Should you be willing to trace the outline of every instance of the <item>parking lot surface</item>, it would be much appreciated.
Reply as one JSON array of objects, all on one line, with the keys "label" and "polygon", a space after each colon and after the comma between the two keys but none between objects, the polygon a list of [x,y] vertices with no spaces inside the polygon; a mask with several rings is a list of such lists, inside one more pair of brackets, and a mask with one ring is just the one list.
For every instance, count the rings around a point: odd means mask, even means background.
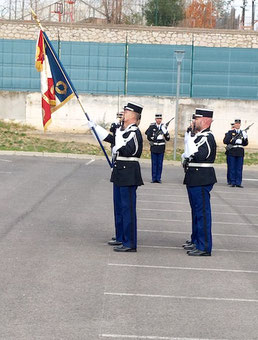
[{"label": "parking lot surface", "polygon": [[150,184],[150,162],[142,162],[142,172],[145,185],[137,189],[138,241],[138,253],[116,253],[107,243],[114,233],[112,194],[112,185],[109,181],[110,170],[106,160],[86,158],[32,157],[0,153],[0,216],[0,339],[48,340],[97,339],[208,340],[258,339],[258,168],[247,166],[244,170],[243,189],[227,187],[226,182],[226,168],[222,166],[216,168],[218,181],[211,193],[213,228],[213,251],[211,257],[189,257],[181,246],[191,234],[191,214],[185,187],[182,183],[184,174],[180,165],[168,163],[164,165],[162,184]]}]

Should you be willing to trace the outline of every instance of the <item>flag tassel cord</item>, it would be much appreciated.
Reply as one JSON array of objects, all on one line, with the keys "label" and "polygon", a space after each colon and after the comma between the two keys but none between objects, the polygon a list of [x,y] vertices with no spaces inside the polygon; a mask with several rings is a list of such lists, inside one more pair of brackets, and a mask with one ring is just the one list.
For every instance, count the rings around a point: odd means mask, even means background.
[{"label": "flag tassel cord", "polygon": [[[85,111],[80,99],[76,91],[71,84],[67,77],[56,56],[49,42],[44,33],[43,27],[42,26],[35,12],[31,9],[32,14],[34,19],[37,23],[42,31],[43,31],[44,39],[48,46],[57,64],[65,79],[71,90],[74,94],[75,95],[80,106],[88,121],[90,121],[90,118],[86,111]],[[110,167],[112,168],[112,165],[104,147],[100,140],[98,135],[94,127],[90,127],[93,132],[105,156]]]}]

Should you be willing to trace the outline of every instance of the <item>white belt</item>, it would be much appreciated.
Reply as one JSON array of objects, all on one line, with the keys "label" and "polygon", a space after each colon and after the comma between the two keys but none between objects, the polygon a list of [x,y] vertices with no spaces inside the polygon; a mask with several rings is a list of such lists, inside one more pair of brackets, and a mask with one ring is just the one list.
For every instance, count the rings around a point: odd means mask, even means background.
[{"label": "white belt", "polygon": [[191,162],[186,166],[193,167],[212,167],[215,165],[212,163],[197,163]]},{"label": "white belt", "polygon": [[153,145],[165,145],[165,142],[160,143],[154,142]]},{"label": "white belt", "polygon": [[243,146],[241,145],[233,145],[233,148],[237,148],[242,147],[243,149]]},{"label": "white belt", "polygon": [[139,158],[135,157],[125,157],[119,156],[115,159],[117,160],[124,161],[139,161]]}]

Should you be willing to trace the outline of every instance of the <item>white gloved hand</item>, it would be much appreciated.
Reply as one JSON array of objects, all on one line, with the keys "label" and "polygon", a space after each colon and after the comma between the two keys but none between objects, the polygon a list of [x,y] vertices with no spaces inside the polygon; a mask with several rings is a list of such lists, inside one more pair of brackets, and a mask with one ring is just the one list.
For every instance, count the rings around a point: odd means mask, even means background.
[{"label": "white gloved hand", "polygon": [[242,131],[242,134],[244,139],[248,139],[248,135],[247,135],[246,131]]},{"label": "white gloved hand", "polygon": [[96,123],[94,121],[90,120],[88,120],[88,125],[89,129],[92,129],[93,126],[95,128],[96,127]]},{"label": "white gloved hand", "polygon": [[185,159],[186,159],[185,154],[184,152],[181,156],[181,164],[183,164]]},{"label": "white gloved hand", "polygon": [[115,145],[112,149],[112,154],[115,155],[116,155],[117,151],[117,147]]},{"label": "white gloved hand", "polygon": [[235,142],[235,144],[242,144],[242,140],[241,139],[237,139]]},{"label": "white gloved hand", "polygon": [[[100,141],[103,141],[108,135],[110,133],[99,125],[96,125],[94,122],[90,121],[88,121],[94,124],[91,124],[91,131],[94,137],[97,139],[95,134],[93,130],[92,129],[93,126],[96,133],[97,134]],[[90,127],[90,124],[89,125]]]},{"label": "white gloved hand", "polygon": [[163,136],[164,135],[160,134],[157,136],[157,140],[163,140]]},{"label": "white gloved hand", "polygon": [[124,133],[124,131],[122,131],[119,129],[116,130],[115,143],[116,151],[126,144],[124,141],[123,135]]},{"label": "white gloved hand", "polygon": [[188,158],[198,151],[198,148],[194,142],[195,138],[196,139],[195,135],[194,137],[188,136],[187,141],[185,143],[185,150],[184,155],[185,153],[185,158]]},{"label": "white gloved hand", "polygon": [[168,132],[168,131],[165,125],[162,125],[161,129],[164,135],[165,134]]}]

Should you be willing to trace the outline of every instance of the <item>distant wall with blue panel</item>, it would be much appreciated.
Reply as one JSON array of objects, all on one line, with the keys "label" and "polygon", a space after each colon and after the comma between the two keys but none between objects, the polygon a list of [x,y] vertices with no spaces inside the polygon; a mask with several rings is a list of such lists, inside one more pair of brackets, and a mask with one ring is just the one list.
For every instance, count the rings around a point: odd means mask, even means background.
[{"label": "distant wall with blue panel", "polygon": [[180,94],[183,96],[189,96],[190,90],[191,62],[191,46],[152,45],[130,44],[128,50],[129,50],[128,65],[128,94],[137,95],[176,96],[177,70],[177,63],[174,54],[174,50],[184,50],[185,54],[184,61],[181,68],[181,85]]},{"label": "distant wall with blue panel", "polygon": [[193,97],[200,98],[255,99],[258,99],[258,49],[240,48],[217,48],[200,47],[194,48],[193,59],[193,84],[192,91]]},{"label": "distant wall with blue panel", "polygon": [[[181,79],[180,96],[200,98],[240,99],[258,100],[258,49],[240,48],[196,47],[189,45],[168,45],[128,44],[128,60],[126,54],[126,45],[121,43],[69,42],[61,42],[61,60],[75,87],[79,93],[105,94],[116,95],[119,91],[120,95],[127,89],[127,95],[176,96],[177,70],[177,65],[174,53],[175,50],[186,50],[181,69]],[[35,51],[36,42],[31,40],[16,40],[0,39],[0,89],[14,91],[40,91],[39,75],[34,67]],[[52,43],[57,51],[57,42]],[[127,86],[124,85],[127,78]]]},{"label": "distant wall with blue panel", "polygon": [[[85,93],[117,94],[119,89],[121,94],[124,90],[125,62],[125,48],[124,44],[120,44],[73,42],[62,42],[60,50],[60,58],[77,91]],[[4,90],[27,91],[40,91],[40,76],[34,67],[35,61],[35,52],[36,42],[28,40],[0,40],[0,89]],[[52,42],[57,53],[58,49],[57,42]]]}]

